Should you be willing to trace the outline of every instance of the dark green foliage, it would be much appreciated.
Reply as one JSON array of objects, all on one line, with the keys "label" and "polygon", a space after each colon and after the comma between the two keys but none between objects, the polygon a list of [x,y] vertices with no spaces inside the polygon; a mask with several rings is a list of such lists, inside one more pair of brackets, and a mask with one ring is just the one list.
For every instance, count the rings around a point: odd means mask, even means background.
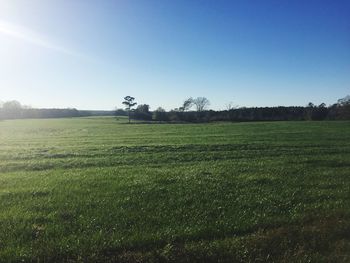
[{"label": "dark green foliage", "polygon": [[153,112],[153,118],[151,119],[158,121],[169,121],[169,120],[168,116],[166,112],[163,108],[159,107]]},{"label": "dark green foliage", "polygon": [[[55,108],[47,109],[39,109],[33,108],[26,106],[21,105],[18,101],[8,101],[0,105],[0,119],[21,119],[44,118],[56,118],[75,117],[98,116],[112,116],[114,115],[113,111],[84,110],[79,111],[73,108],[63,109],[53,109]],[[124,116],[126,115],[124,111]]]},{"label": "dark green foliage", "polygon": [[285,121],[322,120],[350,120],[350,105],[334,105],[330,107],[325,107],[322,105],[314,107],[309,106],[305,107],[272,107],[250,108],[239,108],[223,111],[211,111],[193,112],[191,111],[185,112],[181,110],[176,110],[165,113],[163,117],[166,116],[168,120],[173,121],[196,122],[225,121]]},{"label": "dark green foliage", "polygon": [[145,124],[123,125],[125,120],[116,123],[115,118],[78,118],[76,119],[1,121],[0,127],[0,262],[219,262],[252,262],[256,261],[285,262],[349,262],[350,198],[350,122],[304,122],[181,124]]},{"label": "dark green foliage", "polygon": [[[98,115],[99,114],[93,114],[94,111],[79,111],[76,109],[35,109],[29,108],[15,109],[17,110],[11,109],[12,110],[5,109],[1,109],[0,107],[0,119],[18,119],[41,118],[59,118],[74,117],[78,117]],[[109,115],[113,115],[108,112],[104,112],[103,114],[104,116]]]},{"label": "dark green foliage", "polygon": [[150,109],[149,105],[145,104],[140,104],[142,105],[138,105],[138,106],[133,113],[133,118],[137,120],[144,120],[148,121],[152,120],[152,114],[149,109]]}]

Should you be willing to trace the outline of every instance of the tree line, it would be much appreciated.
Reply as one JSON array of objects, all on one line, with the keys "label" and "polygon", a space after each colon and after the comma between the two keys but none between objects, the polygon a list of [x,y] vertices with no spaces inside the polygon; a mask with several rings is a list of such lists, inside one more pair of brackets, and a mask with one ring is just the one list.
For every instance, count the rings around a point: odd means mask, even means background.
[{"label": "tree line", "polygon": [[14,100],[0,103],[0,120],[5,119],[18,119],[41,118],[57,118],[76,117],[99,116],[106,116],[108,115],[113,116],[115,112],[111,111],[98,111],[78,110],[74,108],[58,109],[53,108],[49,109],[42,109],[32,108],[28,106],[22,105],[17,101]]},{"label": "tree line", "polygon": [[314,120],[350,120],[350,95],[340,99],[335,104],[328,106],[324,103],[317,105],[310,103],[304,107],[300,106],[261,107],[233,107],[232,104],[227,105],[227,109],[219,111],[209,110],[210,101],[206,97],[190,98],[186,99],[181,106],[169,111],[165,111],[161,106],[151,112],[148,104],[141,104],[136,107],[137,103],[134,97],[127,96],[123,102],[126,106],[125,110],[121,109],[117,109],[115,113],[118,116],[129,116],[129,123],[131,119],[146,121],[177,122],[200,122],[223,121],[291,121]]},{"label": "tree line", "polygon": [[223,121],[265,121],[320,120],[350,120],[350,95],[340,99],[333,105],[327,106],[323,103],[319,105],[315,105],[311,103],[303,107],[299,106],[281,107],[233,107],[232,104],[227,105],[227,110],[215,111],[209,109],[210,102],[206,97],[190,98],[187,99],[177,108],[167,111],[161,107],[151,111],[149,104],[142,104],[138,105],[134,97],[126,96],[123,102],[125,109],[117,109],[114,111],[98,111],[78,110],[74,108],[60,109],[39,109],[33,108],[23,105],[16,101],[8,101],[0,104],[0,119],[43,118],[87,117],[88,116],[128,116],[130,121],[131,119],[145,121],[172,122],[200,122]]}]

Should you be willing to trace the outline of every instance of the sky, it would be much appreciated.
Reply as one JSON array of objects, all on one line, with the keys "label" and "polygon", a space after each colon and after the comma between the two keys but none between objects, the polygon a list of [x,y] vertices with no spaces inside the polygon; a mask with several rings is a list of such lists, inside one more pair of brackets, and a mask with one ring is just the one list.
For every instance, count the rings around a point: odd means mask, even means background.
[{"label": "sky", "polygon": [[303,106],[310,102],[332,104],[350,93],[350,1],[344,0],[140,0],[0,0],[0,101],[17,100],[23,104],[41,108],[68,108],[106,110],[122,107],[123,96],[134,96],[139,104],[149,104],[153,110],[160,106],[169,110],[180,106],[187,97],[207,97],[211,103],[210,108],[217,110],[224,109],[228,103],[239,106]]}]

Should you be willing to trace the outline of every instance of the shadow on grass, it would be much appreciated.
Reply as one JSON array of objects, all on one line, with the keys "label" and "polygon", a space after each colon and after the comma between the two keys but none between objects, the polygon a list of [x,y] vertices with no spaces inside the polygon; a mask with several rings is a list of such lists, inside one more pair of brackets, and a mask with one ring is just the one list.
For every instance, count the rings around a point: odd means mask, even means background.
[{"label": "shadow on grass", "polygon": [[130,122],[120,122],[119,124],[123,125],[127,125],[142,124],[192,124],[201,123],[199,122],[193,122],[177,121],[136,121],[136,120],[129,123]]},{"label": "shadow on grass", "polygon": [[299,222],[292,225],[287,225],[274,228],[260,229],[254,233],[243,237],[232,237],[221,239],[190,241],[186,243],[169,243],[162,247],[147,251],[140,251],[124,250],[114,255],[110,254],[106,257],[114,262],[350,262],[350,218],[349,214],[339,212],[335,214],[322,217],[308,216]]},{"label": "shadow on grass", "polygon": [[319,214],[308,216],[292,224],[275,227],[262,227],[253,233],[242,236],[237,236],[214,239],[191,240],[180,242],[175,242],[151,245],[144,248],[128,248],[120,249],[106,248],[99,251],[87,251],[84,254],[76,255],[73,251],[71,255],[47,255],[42,258],[51,262],[350,262],[350,213],[340,211],[332,214],[323,216]]}]

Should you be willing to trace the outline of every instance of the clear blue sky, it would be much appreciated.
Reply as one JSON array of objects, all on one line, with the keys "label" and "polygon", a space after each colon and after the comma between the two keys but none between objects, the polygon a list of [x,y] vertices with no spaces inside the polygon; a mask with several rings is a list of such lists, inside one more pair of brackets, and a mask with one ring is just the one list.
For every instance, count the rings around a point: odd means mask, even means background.
[{"label": "clear blue sky", "polygon": [[228,102],[241,106],[305,105],[309,102],[330,104],[350,93],[350,1],[346,0],[207,0],[110,0],[0,0],[0,101],[15,99],[35,107],[74,107],[80,109],[112,109],[117,106],[122,107],[122,98],[127,95],[136,97],[137,102],[150,104],[152,110],[160,106],[169,109],[178,107],[186,97],[206,96],[211,102],[211,109],[223,109]]}]

